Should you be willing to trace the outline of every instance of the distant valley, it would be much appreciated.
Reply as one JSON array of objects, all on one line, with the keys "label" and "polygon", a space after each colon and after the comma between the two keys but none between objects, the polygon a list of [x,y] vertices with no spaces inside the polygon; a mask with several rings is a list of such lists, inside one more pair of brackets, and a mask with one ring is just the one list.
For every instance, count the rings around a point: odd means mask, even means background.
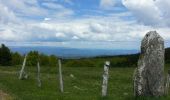
[{"label": "distant valley", "polygon": [[18,52],[22,54],[28,53],[29,51],[34,50],[38,51],[45,54],[52,55],[52,54],[62,58],[86,58],[90,57],[103,56],[108,56],[119,55],[132,54],[137,53],[140,51],[138,50],[117,50],[105,49],[107,50],[103,49],[82,49],[72,48],[56,47],[48,47],[40,46],[38,47],[9,47],[12,51],[13,52]]}]

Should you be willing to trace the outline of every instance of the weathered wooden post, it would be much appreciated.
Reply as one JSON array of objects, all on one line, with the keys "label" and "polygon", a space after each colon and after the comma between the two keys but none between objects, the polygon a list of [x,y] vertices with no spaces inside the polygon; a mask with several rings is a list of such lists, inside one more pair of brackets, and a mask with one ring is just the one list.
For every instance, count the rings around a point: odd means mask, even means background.
[{"label": "weathered wooden post", "polygon": [[134,78],[134,95],[137,96],[155,96],[155,97],[164,95],[165,84],[164,83],[164,46],[164,41],[162,37],[155,31],[151,31],[147,33],[142,41],[141,46],[141,53],[138,62],[138,66],[136,70],[135,69]]},{"label": "weathered wooden post", "polygon": [[60,87],[61,92],[64,92],[63,87],[63,83],[62,74],[62,70],[61,59],[58,60],[59,66],[59,75]]},{"label": "weathered wooden post", "polygon": [[165,85],[165,94],[168,95],[169,90],[170,78],[170,70],[168,70],[168,72]]},{"label": "weathered wooden post", "polygon": [[37,75],[38,87],[41,87],[41,83],[40,74],[40,65],[38,61],[37,66]]},{"label": "weathered wooden post", "polygon": [[103,97],[107,95],[107,88],[109,75],[109,70],[110,62],[108,61],[106,61],[104,65],[104,70],[103,77],[102,90],[102,95]]},{"label": "weathered wooden post", "polygon": [[24,70],[25,68],[27,57],[27,55],[25,55],[25,56],[22,67],[19,74],[19,78],[20,80],[23,79],[27,79],[28,76]]}]

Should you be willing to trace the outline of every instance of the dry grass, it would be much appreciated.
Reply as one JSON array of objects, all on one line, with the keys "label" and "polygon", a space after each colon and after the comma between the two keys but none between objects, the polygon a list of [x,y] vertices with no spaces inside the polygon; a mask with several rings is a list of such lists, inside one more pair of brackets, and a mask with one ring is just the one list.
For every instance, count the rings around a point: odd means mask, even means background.
[{"label": "dry grass", "polygon": [[12,97],[8,94],[4,92],[1,90],[0,91],[0,100],[12,100]]}]

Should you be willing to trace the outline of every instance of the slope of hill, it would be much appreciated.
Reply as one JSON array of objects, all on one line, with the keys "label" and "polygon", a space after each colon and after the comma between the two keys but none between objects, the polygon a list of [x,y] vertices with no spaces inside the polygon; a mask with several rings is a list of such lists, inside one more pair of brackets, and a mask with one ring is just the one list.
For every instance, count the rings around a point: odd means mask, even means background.
[{"label": "slope of hill", "polygon": [[[58,65],[52,66],[41,66],[41,74],[42,86],[40,89],[37,85],[36,76],[37,75],[35,66],[26,66],[26,70],[29,74],[29,78],[26,80],[18,80],[18,72],[21,68],[21,65],[17,66],[6,67],[0,66],[0,90],[2,90],[15,100],[52,100],[89,100],[114,100],[112,99],[119,100],[136,100],[136,99],[133,95],[133,73],[137,63],[138,57],[139,59],[139,54],[131,54],[127,55],[105,56],[100,56],[91,58],[71,59],[62,59],[62,66],[64,85],[64,93],[60,93],[59,89],[58,74]],[[111,67],[109,70],[109,76],[108,93],[107,97],[103,98],[101,96],[101,86],[103,69],[103,65],[106,60],[111,61]],[[170,47],[165,50],[165,60],[166,58],[165,70],[166,74],[169,68],[170,62]],[[151,97],[145,97],[137,100],[169,100],[170,96],[155,98]]]}]

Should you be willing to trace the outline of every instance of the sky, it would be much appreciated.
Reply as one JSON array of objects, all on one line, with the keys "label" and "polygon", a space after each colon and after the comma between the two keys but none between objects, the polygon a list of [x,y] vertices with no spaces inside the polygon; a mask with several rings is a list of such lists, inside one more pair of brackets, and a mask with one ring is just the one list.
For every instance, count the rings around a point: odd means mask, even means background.
[{"label": "sky", "polygon": [[166,47],[170,46],[170,0],[0,0],[0,43],[4,43],[10,46],[43,46],[60,47],[81,48],[120,49],[139,49],[141,40],[148,31],[153,31],[155,30],[164,38]]}]

